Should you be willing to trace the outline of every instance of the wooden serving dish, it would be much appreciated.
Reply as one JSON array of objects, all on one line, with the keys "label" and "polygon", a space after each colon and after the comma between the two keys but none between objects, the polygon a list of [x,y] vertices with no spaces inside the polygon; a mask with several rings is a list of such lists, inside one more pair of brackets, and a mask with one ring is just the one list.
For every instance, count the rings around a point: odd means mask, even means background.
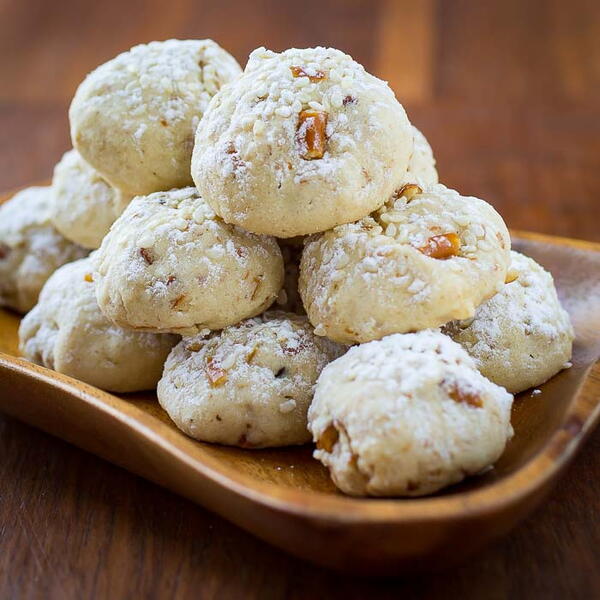
[{"label": "wooden serving dish", "polygon": [[494,469],[430,497],[415,499],[355,499],[338,493],[321,464],[311,458],[312,447],[271,450],[245,450],[198,443],[178,432],[158,405],[154,394],[113,395],[18,358],[18,314],[0,310],[0,410],[68,441],[197,502],[269,542],[309,561],[355,573],[382,574],[442,568],[457,562],[513,527],[543,499],[600,417],[600,323],[600,244],[514,232],[514,247],[537,260],[554,274],[559,294],[571,316],[577,333],[572,366],[541,387],[541,394],[523,393],[516,398],[512,418],[515,435]]}]

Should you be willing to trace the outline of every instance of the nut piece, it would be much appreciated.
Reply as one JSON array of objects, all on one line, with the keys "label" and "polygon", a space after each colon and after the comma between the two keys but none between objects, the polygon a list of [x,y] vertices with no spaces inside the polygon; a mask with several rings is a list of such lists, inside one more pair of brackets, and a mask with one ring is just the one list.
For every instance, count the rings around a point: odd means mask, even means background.
[{"label": "nut piece", "polygon": [[322,449],[329,453],[331,453],[333,449],[339,438],[339,432],[332,423],[327,428],[323,433],[316,443],[317,449]]},{"label": "nut piece", "polygon": [[326,147],[326,129],[328,116],[327,112],[314,110],[302,110],[299,115],[299,121],[297,131],[297,139],[303,150],[302,157],[307,160],[319,159],[323,157]]},{"label": "nut piece", "polygon": [[226,382],[227,378],[226,371],[219,366],[215,364],[212,358],[207,360],[205,370],[209,381],[212,387],[218,387],[222,385]]},{"label": "nut piece", "polygon": [[469,405],[478,408],[484,407],[481,398],[477,393],[467,390],[463,390],[454,383],[448,390],[448,394],[450,398],[456,402],[465,403]]},{"label": "nut piece", "polygon": [[404,185],[396,191],[395,196],[397,198],[405,197],[409,202],[414,196],[423,192],[422,188],[416,184],[409,183]]},{"label": "nut piece", "polygon": [[418,249],[422,253],[429,257],[437,259],[446,259],[457,255],[460,249],[461,245],[460,239],[456,233],[447,233],[445,234],[437,235],[429,238],[426,244]]},{"label": "nut piece", "polygon": [[313,75],[306,72],[304,68],[300,66],[291,66],[290,69],[294,78],[301,77],[308,77],[311,83],[314,83],[322,80],[326,78],[326,74],[320,70],[315,70]]}]

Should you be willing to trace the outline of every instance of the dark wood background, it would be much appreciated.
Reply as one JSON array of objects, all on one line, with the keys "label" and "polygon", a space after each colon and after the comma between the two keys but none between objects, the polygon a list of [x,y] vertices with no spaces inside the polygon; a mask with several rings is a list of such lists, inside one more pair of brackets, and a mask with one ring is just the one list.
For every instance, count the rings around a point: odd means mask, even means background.
[{"label": "dark wood background", "polygon": [[[0,188],[7,189],[49,177],[54,164],[68,147],[67,106],[78,83],[91,68],[136,43],[171,37],[212,37],[243,62],[252,48],[262,45],[278,50],[291,46],[332,45],[349,52],[372,72],[388,80],[415,124],[425,131],[436,153],[443,183],[493,202],[511,227],[600,241],[600,10],[597,0],[411,0],[253,0],[102,0],[0,0]],[[595,433],[546,504],[510,535],[460,568],[435,575],[380,581],[345,577],[296,561],[193,504],[47,435],[0,415],[0,598],[308,598],[421,597],[444,598],[600,598],[600,430]]]}]

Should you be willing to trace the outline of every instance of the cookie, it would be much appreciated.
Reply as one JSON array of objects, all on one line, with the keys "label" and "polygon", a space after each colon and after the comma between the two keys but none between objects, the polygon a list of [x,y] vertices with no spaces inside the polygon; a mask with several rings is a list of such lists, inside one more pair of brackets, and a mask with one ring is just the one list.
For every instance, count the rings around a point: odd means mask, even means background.
[{"label": "cookie", "polygon": [[408,169],[405,178],[406,182],[415,183],[422,187],[430,186],[438,183],[439,179],[436,167],[436,163],[431,146],[424,135],[420,130],[413,126],[413,151],[409,160]]},{"label": "cookie", "polygon": [[97,268],[97,300],[104,314],[120,326],[156,332],[169,332],[190,335],[206,329],[220,329],[262,312],[275,300],[283,283],[283,259],[275,239],[250,233],[221,221],[198,194],[194,187],[135,197],[125,211],[114,224],[95,256]]},{"label": "cookie", "polygon": [[98,248],[111,225],[127,206],[132,197],[113,187],[94,169],[85,162],[76,150],[71,150],[64,155],[59,163],[55,166],[52,184],[53,198],[50,204],[50,218],[57,230],[68,239],[86,248],[93,249]]},{"label": "cookie", "polygon": [[313,401],[308,414],[308,426],[317,445],[314,456],[328,468],[335,484],[345,493],[358,496],[417,496],[429,494],[489,467],[499,458],[512,434],[510,419],[512,396],[479,374],[474,362],[460,346],[439,332],[424,331],[414,334],[397,334],[350,349],[347,353],[324,368],[318,380]]},{"label": "cookie", "polygon": [[72,142],[83,158],[114,186],[131,195],[142,194],[191,185],[190,164],[195,130],[210,100],[223,85],[239,76],[241,69],[233,57],[211,40],[169,40],[135,46],[92,71],[80,85],[73,99],[69,112]]},{"label": "cookie", "polygon": [[424,191],[414,185],[406,185],[378,211],[358,222],[337,227],[306,242],[302,257],[299,289],[307,314],[317,333],[342,343],[367,342],[394,333],[403,333],[441,326],[451,320],[472,317],[479,305],[502,288],[510,259],[510,238],[503,220],[490,205],[480,199],[462,196],[442,185],[434,185]]},{"label": "cookie", "polygon": [[239,225],[250,231],[284,238],[313,233],[362,218],[380,206],[402,180],[412,151],[413,133],[405,112],[386,83],[372,76],[349,56],[335,49],[318,47],[306,49],[291,49],[279,54],[260,48],[252,53],[242,77],[224,88],[213,98],[197,131],[192,163],[192,175],[199,191],[216,212],[227,222]]},{"label": "cookie", "polygon": [[190,436],[200,440],[249,448],[254,448],[302,444],[311,440],[306,423],[307,410],[312,398],[314,385],[321,370],[328,362],[342,354],[345,348],[314,335],[306,317],[280,312],[272,312],[227,328],[206,338],[200,336],[185,338],[174,348],[166,362],[163,376],[157,387],[159,402],[180,429]]},{"label": "cookie", "polygon": [[24,313],[31,309],[36,303],[40,292],[45,282],[56,269],[66,263],[86,256],[87,251],[63,237],[51,223],[49,209],[52,198],[51,187],[30,187],[19,192],[6,202],[0,206],[0,305]]},{"label": "cookie", "polygon": [[106,390],[118,392],[132,392],[154,388],[161,375],[163,365],[171,349],[180,338],[172,335],[158,335],[127,330],[117,327],[102,315],[95,298],[91,260],[87,258],[63,266],[52,275],[41,292],[38,304],[22,320],[19,331],[20,350],[24,357],[33,362]]},{"label": "cookie", "polygon": [[512,261],[507,284],[494,296],[478,308],[472,320],[451,322],[442,330],[463,346],[474,359],[481,373],[495,383],[504,387],[511,393],[517,393],[531,387],[540,385],[562,369],[571,358],[574,333],[568,314],[560,304],[551,274],[530,258],[516,252],[511,252]]}]

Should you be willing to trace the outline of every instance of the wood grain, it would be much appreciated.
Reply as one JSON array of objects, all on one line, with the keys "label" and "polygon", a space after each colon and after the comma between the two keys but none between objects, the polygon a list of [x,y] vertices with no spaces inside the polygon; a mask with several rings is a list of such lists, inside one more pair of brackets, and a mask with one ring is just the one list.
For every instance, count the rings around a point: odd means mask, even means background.
[{"label": "wood grain", "polygon": [[[599,596],[600,432],[596,432],[545,506],[506,539],[462,567],[434,577],[381,581],[342,578],[293,560],[193,505],[57,440],[6,418],[0,419],[0,598],[138,597],[301,598],[336,597],[587,598]],[[427,135],[436,151],[442,180],[458,189],[492,200],[512,227],[600,241],[596,215],[600,184],[600,9],[594,0],[561,0],[501,1],[449,0],[434,2],[427,34],[432,41],[431,73],[406,105],[410,117]],[[52,166],[69,146],[66,107],[79,80],[93,66],[137,42],[170,37],[205,36],[215,38],[242,60],[253,47],[263,44],[276,48],[323,43],[345,48],[375,74],[385,71],[400,96],[404,78],[380,44],[385,30],[406,37],[418,29],[397,6],[385,16],[390,1],[292,1],[189,0],[86,3],[73,0],[0,0],[0,187],[7,189],[50,176]]]}]

